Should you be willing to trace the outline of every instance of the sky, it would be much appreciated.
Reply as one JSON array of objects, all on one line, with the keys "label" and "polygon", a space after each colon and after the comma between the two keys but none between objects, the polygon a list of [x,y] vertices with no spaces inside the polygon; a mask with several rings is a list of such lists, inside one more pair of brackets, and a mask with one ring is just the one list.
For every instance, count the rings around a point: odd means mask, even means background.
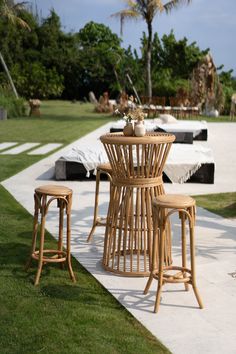
[{"label": "sky", "polygon": [[[156,15],[153,24],[153,31],[158,33],[160,38],[164,34],[168,34],[173,30],[177,40],[187,37],[189,44],[194,42],[203,50],[209,48],[216,66],[225,65],[223,70],[227,71],[233,68],[235,77],[236,75],[236,0],[192,0],[191,4],[187,6],[181,6],[167,15],[164,13]],[[115,33],[120,36],[120,25],[119,20],[109,16],[125,8],[125,4],[123,0],[31,0],[30,2],[37,5],[37,9],[41,13],[43,18],[47,17],[52,7],[60,17],[63,30],[67,32],[78,32],[84,25],[90,21],[101,23],[107,26]],[[147,31],[146,24],[143,20],[126,22],[124,26],[122,46],[126,48],[129,45],[136,49],[140,49],[140,40],[143,31]]]}]

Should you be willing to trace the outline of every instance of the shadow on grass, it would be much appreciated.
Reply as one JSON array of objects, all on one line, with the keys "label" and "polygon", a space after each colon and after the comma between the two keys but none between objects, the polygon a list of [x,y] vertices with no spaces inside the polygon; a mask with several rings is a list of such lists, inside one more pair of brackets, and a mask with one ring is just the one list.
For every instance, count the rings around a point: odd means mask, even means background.
[{"label": "shadow on grass", "polygon": [[21,265],[26,261],[30,251],[30,247],[28,245],[21,243],[14,242],[10,242],[8,243],[0,243],[1,254],[0,255],[0,264],[9,265]]},{"label": "shadow on grass", "polygon": [[96,296],[92,296],[91,290],[81,289],[77,284],[65,285],[60,285],[51,284],[41,287],[41,291],[47,296],[68,301],[81,301],[81,296],[84,303],[84,300],[88,303],[96,302]]}]

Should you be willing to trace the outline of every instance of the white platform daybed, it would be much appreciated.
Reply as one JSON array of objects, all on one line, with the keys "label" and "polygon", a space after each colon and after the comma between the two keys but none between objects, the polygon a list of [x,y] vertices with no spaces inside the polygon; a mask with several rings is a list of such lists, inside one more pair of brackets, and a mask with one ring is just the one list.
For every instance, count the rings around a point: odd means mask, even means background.
[{"label": "white platform daybed", "polygon": [[[146,119],[145,124],[147,131],[163,131],[174,134],[176,137],[176,143],[184,143],[191,144],[195,140],[207,140],[208,134],[207,123],[206,121],[188,120],[177,120],[173,117],[175,119],[167,121],[168,119],[165,120],[157,118],[158,119]],[[110,132],[117,132],[122,131],[125,124],[125,120],[114,121],[111,125]]]},{"label": "white platform daybed", "polygon": [[[212,149],[200,145],[182,144],[173,144],[170,151],[164,170],[164,181],[168,182],[177,183],[191,182],[200,183],[214,183],[214,171],[215,167]],[[55,163],[55,178],[58,180],[73,180],[90,178],[96,174],[96,168],[98,164],[108,162],[107,156],[101,142],[95,142],[93,148],[81,147],[75,147],[65,155],[60,157]]]}]

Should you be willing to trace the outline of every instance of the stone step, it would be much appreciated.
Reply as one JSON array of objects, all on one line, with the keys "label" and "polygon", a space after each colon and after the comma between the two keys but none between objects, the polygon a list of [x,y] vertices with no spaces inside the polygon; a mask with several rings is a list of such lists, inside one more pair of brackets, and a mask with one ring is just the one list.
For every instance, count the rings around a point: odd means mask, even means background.
[{"label": "stone step", "polygon": [[17,142],[2,142],[4,143],[0,143],[0,150],[4,150],[18,144]]},{"label": "stone step", "polygon": [[[5,150],[0,153],[0,155],[16,155],[29,150],[41,144],[39,143],[27,143],[21,144],[13,148],[12,147],[18,144],[20,144],[16,142],[2,142],[4,143],[0,143],[0,151]],[[50,143],[42,145],[41,146],[27,153],[29,155],[43,155],[58,148],[62,146],[64,144],[58,143]]]},{"label": "stone step", "polygon": [[23,144],[22,144],[11,149],[9,149],[5,151],[2,152],[1,155],[14,155],[19,154],[32,148],[36,146],[40,145],[40,143],[25,143]]}]

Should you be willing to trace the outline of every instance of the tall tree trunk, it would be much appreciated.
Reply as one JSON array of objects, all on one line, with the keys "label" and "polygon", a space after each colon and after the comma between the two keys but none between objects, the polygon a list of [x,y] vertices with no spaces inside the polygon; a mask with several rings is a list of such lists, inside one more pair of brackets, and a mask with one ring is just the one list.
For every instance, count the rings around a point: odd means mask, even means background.
[{"label": "tall tree trunk", "polygon": [[118,85],[118,89],[120,94],[122,93],[122,86],[121,86],[117,71],[115,67],[113,65],[113,71]]},{"label": "tall tree trunk", "polygon": [[152,23],[147,21],[148,33],[147,47],[147,51],[146,56],[147,54],[146,65],[147,84],[147,96],[149,97],[149,101],[151,101],[152,95],[152,86],[151,71],[151,67],[152,49]]},{"label": "tall tree trunk", "polygon": [[0,51],[0,60],[3,66],[5,71],[8,78],[13,91],[17,99],[19,98],[14,84],[9,71],[2,55]]}]

